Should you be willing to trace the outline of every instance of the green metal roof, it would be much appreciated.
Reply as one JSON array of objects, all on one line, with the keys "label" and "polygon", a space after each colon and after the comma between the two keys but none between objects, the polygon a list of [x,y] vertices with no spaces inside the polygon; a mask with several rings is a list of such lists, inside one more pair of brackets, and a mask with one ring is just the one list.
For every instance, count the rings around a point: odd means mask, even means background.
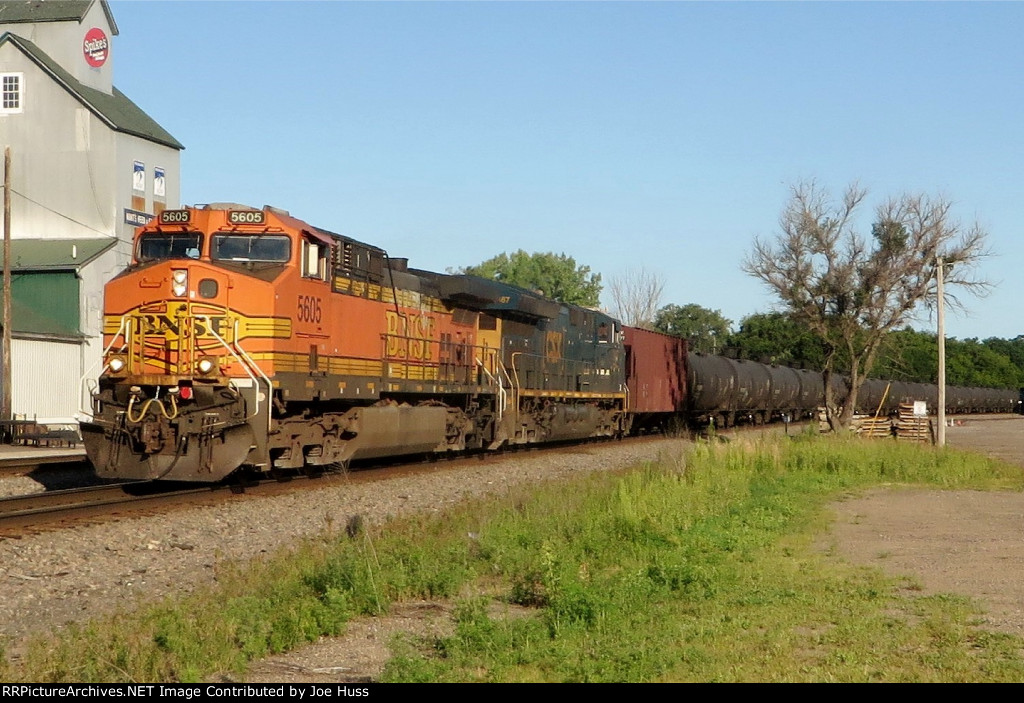
[{"label": "green metal roof", "polygon": [[[13,23],[26,23],[68,21],[76,21],[81,22],[88,10],[94,4],[95,0],[18,0],[0,2],[0,24]],[[101,0],[101,5],[114,35],[118,34],[117,27],[106,0]]]},{"label": "green metal roof", "polygon": [[177,149],[185,147],[115,87],[111,94],[83,85],[32,42],[9,32],[5,32],[0,38],[0,46],[8,42],[18,47],[43,70],[48,73],[74,97],[98,117],[114,130],[130,134]]},{"label": "green metal roof", "polygon": [[[116,244],[115,238],[94,238],[92,239],[12,239],[11,244],[12,261],[11,268],[15,271],[58,271],[77,270]],[[0,246],[0,266],[3,260],[2,246]]]}]

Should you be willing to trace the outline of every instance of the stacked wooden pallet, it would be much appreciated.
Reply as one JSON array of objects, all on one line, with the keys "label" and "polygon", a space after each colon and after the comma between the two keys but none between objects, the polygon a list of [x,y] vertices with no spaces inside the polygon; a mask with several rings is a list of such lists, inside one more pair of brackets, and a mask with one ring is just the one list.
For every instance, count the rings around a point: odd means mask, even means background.
[{"label": "stacked wooden pallet", "polygon": [[[869,437],[893,437],[893,424],[888,416],[877,417],[872,415],[855,415],[852,421],[850,429],[858,435]],[[823,409],[819,409],[819,427],[821,432],[828,432],[830,429]]]},{"label": "stacked wooden pallet", "polygon": [[879,417],[873,416],[855,416],[853,423],[855,432],[863,436],[870,437],[891,437],[893,433],[893,426],[891,420],[886,416]]},{"label": "stacked wooden pallet", "polygon": [[932,423],[927,415],[915,415],[913,403],[901,403],[898,410],[898,419],[896,423],[896,435],[898,439],[925,442],[934,442]]}]

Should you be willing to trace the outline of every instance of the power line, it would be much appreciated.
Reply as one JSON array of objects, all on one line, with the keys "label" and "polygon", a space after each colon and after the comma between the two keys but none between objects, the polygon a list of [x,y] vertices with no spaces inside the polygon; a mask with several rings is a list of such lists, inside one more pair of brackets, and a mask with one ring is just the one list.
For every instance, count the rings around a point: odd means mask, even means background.
[{"label": "power line", "polygon": [[108,232],[101,231],[90,226],[51,208],[19,192],[12,188],[11,193],[17,195],[25,200],[38,206],[49,212],[69,221],[79,226],[102,235],[109,238],[117,238],[116,234],[112,235]]}]

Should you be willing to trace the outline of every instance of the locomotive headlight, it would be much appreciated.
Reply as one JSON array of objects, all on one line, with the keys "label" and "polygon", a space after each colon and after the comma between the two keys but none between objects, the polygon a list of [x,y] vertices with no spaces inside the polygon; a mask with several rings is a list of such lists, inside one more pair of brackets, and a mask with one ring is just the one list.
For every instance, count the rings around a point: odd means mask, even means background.
[{"label": "locomotive headlight", "polygon": [[216,368],[216,363],[214,359],[210,357],[202,357],[197,364],[197,369],[201,375],[210,375]]},{"label": "locomotive headlight", "polygon": [[113,357],[108,364],[108,368],[111,373],[117,374],[121,372],[125,367],[125,360],[120,357]]},{"label": "locomotive headlight", "polygon": [[187,270],[172,270],[172,292],[174,296],[181,297],[185,296],[187,289],[187,284],[188,274]]}]

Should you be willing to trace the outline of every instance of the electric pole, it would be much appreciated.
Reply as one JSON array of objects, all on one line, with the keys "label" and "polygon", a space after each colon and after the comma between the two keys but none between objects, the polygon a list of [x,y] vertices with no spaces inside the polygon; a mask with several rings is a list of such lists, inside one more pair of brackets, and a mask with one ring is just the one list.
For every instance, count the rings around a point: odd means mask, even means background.
[{"label": "electric pole", "polygon": [[0,399],[0,420],[7,421],[12,420],[12,402],[11,381],[12,377],[11,360],[11,169],[11,151],[9,145],[4,150],[3,237],[3,272],[2,341],[2,367],[0,371],[2,375],[2,399]]},{"label": "electric pole", "polygon": [[938,389],[937,426],[936,445],[943,448],[945,444],[945,424],[946,384],[944,318],[944,266],[943,259],[940,255],[937,259],[937,270],[936,274],[937,288],[937,331],[938,353],[938,377],[937,381]]}]

